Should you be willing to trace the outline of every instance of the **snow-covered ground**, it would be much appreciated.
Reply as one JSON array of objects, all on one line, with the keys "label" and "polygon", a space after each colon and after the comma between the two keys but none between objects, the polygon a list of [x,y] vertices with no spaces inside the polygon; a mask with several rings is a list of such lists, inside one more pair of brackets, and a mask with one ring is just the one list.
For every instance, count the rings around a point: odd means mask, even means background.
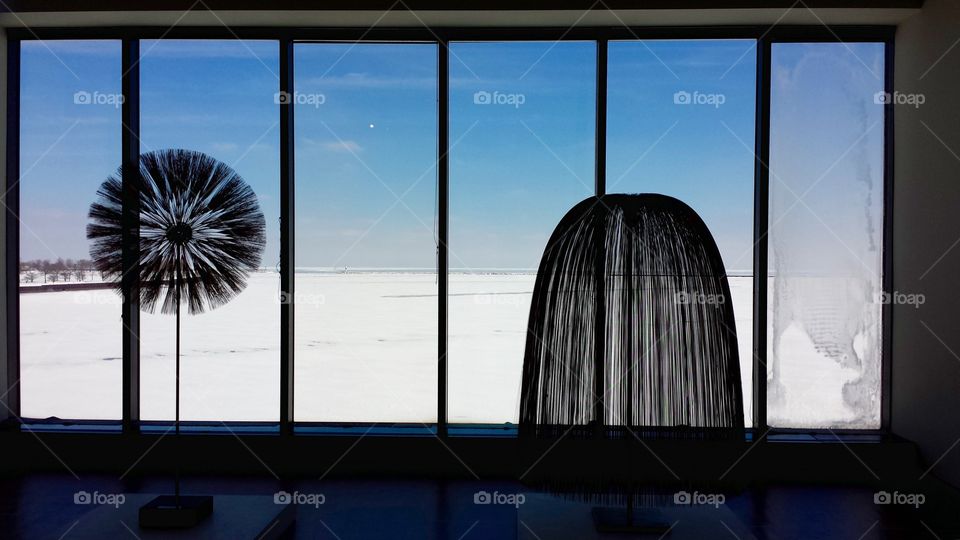
[{"label": "snow-covered ground", "polygon": [[[305,421],[430,421],[436,417],[437,359],[436,277],[431,273],[297,273],[296,314],[296,418]],[[24,416],[105,419],[121,417],[121,326],[119,297],[111,290],[21,294],[22,411]],[[206,314],[184,317],[182,328],[182,418],[202,420],[277,420],[279,396],[279,278],[274,272],[253,274],[248,289],[227,305]],[[449,409],[451,422],[516,422],[525,334],[534,274],[456,274],[450,276],[449,319]],[[174,317],[157,314],[141,316],[141,411],[143,420],[172,418],[174,410]],[[735,277],[730,280],[739,333],[744,389],[750,392],[751,278]]]},{"label": "snow-covered ground", "polygon": [[[433,421],[436,413],[437,366],[437,277],[428,273],[330,273],[306,272],[297,274],[295,391],[296,419],[304,421]],[[21,294],[22,413],[25,417],[44,418],[113,419],[121,417],[121,339],[120,300],[112,290],[96,290]],[[279,281],[277,273],[263,272],[252,275],[248,288],[232,302],[207,314],[184,317],[182,328],[182,418],[196,420],[277,420],[279,413]],[[524,341],[534,274],[460,274],[450,275],[449,320],[449,413],[451,422],[516,422]],[[784,386],[804,390],[789,393],[778,414],[811,422],[827,417],[841,422],[855,416],[842,401],[841,386],[857,375],[818,353],[803,332],[792,327],[783,335],[779,350]],[[145,313],[141,319],[141,411],[143,420],[172,418],[174,410],[174,317]],[[730,284],[738,331],[746,415],[750,419],[752,308],[752,278],[731,277]]]}]

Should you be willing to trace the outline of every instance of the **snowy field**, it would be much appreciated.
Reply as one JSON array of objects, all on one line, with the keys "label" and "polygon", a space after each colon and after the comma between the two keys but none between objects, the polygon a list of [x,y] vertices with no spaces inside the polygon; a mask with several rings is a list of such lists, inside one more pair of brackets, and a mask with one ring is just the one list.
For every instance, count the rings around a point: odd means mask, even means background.
[{"label": "snowy field", "polygon": [[[296,301],[296,418],[305,421],[430,421],[435,419],[437,379],[437,286],[434,274],[398,273],[298,273]],[[120,418],[121,382],[120,301],[110,290],[21,294],[22,411],[25,417]],[[228,305],[202,315],[184,317],[182,329],[182,417],[187,420],[276,420],[279,415],[279,281],[276,273],[258,273],[252,276],[248,289]],[[534,274],[452,274],[450,278],[449,319],[449,406],[451,422],[516,422],[524,341]],[[174,372],[173,352],[174,317],[144,314],[141,318],[141,411],[143,420],[172,419]],[[732,277],[731,286],[740,338],[744,388],[749,390],[751,279]]]},{"label": "snowy field", "polygon": [[[437,287],[435,275],[424,273],[328,273],[306,272],[297,274],[295,418],[304,421],[367,421],[430,422],[435,418],[437,379]],[[120,417],[121,385],[120,300],[114,292],[106,290],[21,294],[22,415],[40,418],[116,419]],[[279,281],[277,273],[253,274],[248,289],[231,303],[206,314],[184,317],[182,331],[182,418],[190,420],[276,420],[279,415]],[[534,274],[451,274],[449,304],[449,410],[451,422],[516,422],[524,341]],[[817,353],[802,331],[793,327],[784,333],[780,353],[784,386],[804,389],[779,407],[780,416],[813,421],[830,415],[840,421],[855,417],[842,401],[841,386],[858,374]],[[144,314],[141,319],[141,413],[144,420],[171,419],[174,412],[174,317]],[[742,377],[748,419],[750,414],[752,278],[734,276],[729,280],[739,336]]]}]

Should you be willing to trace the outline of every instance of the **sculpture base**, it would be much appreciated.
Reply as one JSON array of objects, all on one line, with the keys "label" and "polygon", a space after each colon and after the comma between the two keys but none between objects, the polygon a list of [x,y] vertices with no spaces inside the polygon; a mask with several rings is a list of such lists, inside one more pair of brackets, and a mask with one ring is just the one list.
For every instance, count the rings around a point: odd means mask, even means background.
[{"label": "sculpture base", "polygon": [[144,528],[167,529],[178,529],[194,527],[212,514],[213,508],[213,496],[201,495],[180,496],[178,505],[175,495],[160,495],[141,507],[139,511],[139,525]]},{"label": "sculpture base", "polygon": [[660,511],[649,509],[639,510],[635,509],[629,513],[626,508],[602,507],[593,507],[592,512],[594,524],[597,531],[603,533],[663,534],[667,533],[672,527]]}]

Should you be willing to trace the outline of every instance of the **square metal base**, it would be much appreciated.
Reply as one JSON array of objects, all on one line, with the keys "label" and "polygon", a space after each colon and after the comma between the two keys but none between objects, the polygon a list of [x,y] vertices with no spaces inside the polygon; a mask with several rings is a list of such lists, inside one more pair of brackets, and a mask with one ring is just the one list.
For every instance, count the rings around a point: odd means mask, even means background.
[{"label": "square metal base", "polygon": [[606,507],[594,507],[591,512],[596,530],[603,533],[665,534],[670,530],[671,526],[660,511],[652,509],[635,509],[629,514],[626,508]]},{"label": "square metal base", "polygon": [[213,497],[206,495],[179,496],[179,506],[175,495],[160,495],[141,507],[139,511],[139,525],[144,528],[169,529],[187,528],[194,527],[212,514],[213,508]]}]

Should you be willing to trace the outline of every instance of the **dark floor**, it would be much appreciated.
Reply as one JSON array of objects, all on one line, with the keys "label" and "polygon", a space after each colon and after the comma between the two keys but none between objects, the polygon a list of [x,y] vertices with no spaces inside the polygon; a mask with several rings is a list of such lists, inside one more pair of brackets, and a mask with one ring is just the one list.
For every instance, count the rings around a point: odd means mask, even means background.
[{"label": "dark floor", "polygon": [[[596,535],[590,517],[591,504],[539,493],[514,482],[470,482],[341,480],[280,482],[270,478],[225,478],[187,478],[184,485],[187,492],[222,494],[257,494],[271,497],[280,489],[305,495],[322,494],[323,505],[298,505],[296,526],[286,537],[300,539],[449,539],[650,538],[661,536]],[[674,526],[667,538],[751,538],[800,539],[957,538],[957,531],[922,506],[918,509],[902,504],[876,505],[872,488],[778,486],[726,495],[718,505],[673,505],[668,494],[663,495],[661,516]],[[27,477],[0,479],[0,538],[67,539],[96,506],[74,503],[77,491],[106,495],[120,493],[158,493],[171,489],[167,478],[129,479],[83,474],[79,480],[68,474],[35,474]],[[510,495],[523,494],[522,504],[476,504],[477,492],[496,494],[502,503],[514,503],[519,499]],[[131,538],[136,537],[136,526],[131,523]]]}]

